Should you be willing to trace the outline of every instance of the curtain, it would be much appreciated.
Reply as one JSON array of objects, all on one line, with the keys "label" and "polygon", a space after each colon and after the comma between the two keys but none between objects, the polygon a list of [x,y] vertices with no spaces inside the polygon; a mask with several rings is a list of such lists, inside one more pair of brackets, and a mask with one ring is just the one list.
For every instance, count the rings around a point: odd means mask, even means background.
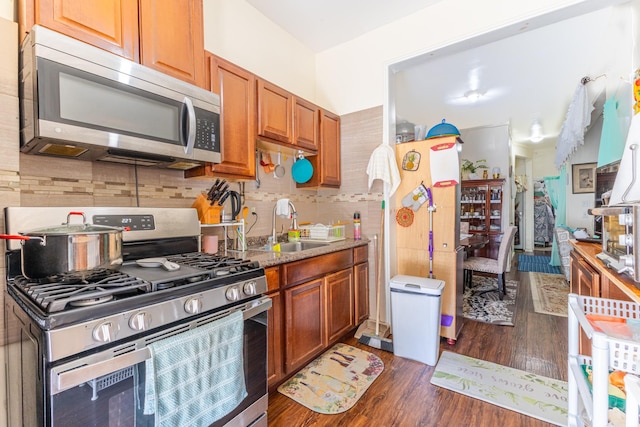
[{"label": "curtain", "polygon": [[[566,167],[563,165],[560,169],[560,176],[544,177],[545,186],[550,200],[555,212],[555,226],[564,225],[566,221]],[[554,233],[553,238],[550,265],[556,266],[560,266],[561,262],[556,238]]]}]

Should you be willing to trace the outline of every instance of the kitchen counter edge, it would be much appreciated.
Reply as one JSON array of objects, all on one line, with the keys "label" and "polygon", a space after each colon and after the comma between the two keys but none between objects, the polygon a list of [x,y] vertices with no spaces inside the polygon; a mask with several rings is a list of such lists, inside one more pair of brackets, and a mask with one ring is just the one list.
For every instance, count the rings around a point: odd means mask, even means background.
[{"label": "kitchen counter edge", "polygon": [[602,245],[597,243],[580,242],[571,238],[569,241],[573,248],[595,268],[597,269],[599,273],[606,276],[612,284],[619,288],[622,292],[635,302],[640,304],[640,289],[635,285],[633,280],[620,274],[604,265],[602,261],[595,256],[602,251]]},{"label": "kitchen counter edge", "polygon": [[366,245],[371,241],[368,239],[364,238],[361,240],[347,239],[331,243],[326,246],[302,251],[298,252],[278,253],[263,251],[250,250],[243,252],[233,251],[229,251],[231,256],[258,262],[260,266],[265,268],[314,257],[334,252]]}]

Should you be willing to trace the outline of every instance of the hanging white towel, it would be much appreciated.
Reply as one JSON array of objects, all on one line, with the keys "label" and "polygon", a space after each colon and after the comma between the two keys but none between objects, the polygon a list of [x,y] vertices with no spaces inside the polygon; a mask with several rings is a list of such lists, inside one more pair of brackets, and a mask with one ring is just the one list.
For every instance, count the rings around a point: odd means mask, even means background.
[{"label": "hanging white towel", "polygon": [[374,180],[379,179],[383,181],[389,197],[393,195],[400,184],[401,180],[393,148],[386,144],[382,144],[375,149],[372,153],[367,167],[366,172],[369,175],[368,184],[370,190]]},{"label": "hanging white towel", "polygon": [[281,216],[279,217],[289,218],[290,214],[289,199],[285,198],[281,198],[283,199],[278,199],[276,205],[276,215]]},{"label": "hanging white towel", "polygon": [[562,127],[556,144],[555,165],[557,169],[561,168],[571,154],[577,149],[578,145],[583,145],[585,130],[589,126],[591,119],[591,113],[594,108],[590,102],[586,86],[580,82],[577,87],[566,115],[565,121]]}]

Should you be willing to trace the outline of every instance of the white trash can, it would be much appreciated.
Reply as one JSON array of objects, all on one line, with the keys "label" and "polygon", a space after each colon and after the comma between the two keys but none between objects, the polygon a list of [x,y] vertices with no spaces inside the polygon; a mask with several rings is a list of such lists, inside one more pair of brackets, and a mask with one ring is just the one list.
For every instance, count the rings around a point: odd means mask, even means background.
[{"label": "white trash can", "polygon": [[411,359],[433,366],[437,364],[439,349],[439,338],[441,310],[441,295],[445,284],[443,280],[403,275],[397,275],[392,278],[390,283],[392,318],[392,334],[394,355]]}]

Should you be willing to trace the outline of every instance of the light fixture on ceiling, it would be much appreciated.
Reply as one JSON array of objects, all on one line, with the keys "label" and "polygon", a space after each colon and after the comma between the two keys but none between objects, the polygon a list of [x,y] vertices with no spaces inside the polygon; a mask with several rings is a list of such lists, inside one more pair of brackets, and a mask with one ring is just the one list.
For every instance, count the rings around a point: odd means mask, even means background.
[{"label": "light fixture on ceiling", "polygon": [[480,100],[486,93],[476,89],[472,90],[470,90],[464,93],[464,97],[471,102],[476,102]]},{"label": "light fixture on ceiling", "polygon": [[538,143],[544,139],[544,137],[542,133],[542,128],[540,123],[536,118],[532,124],[531,128],[531,132],[530,141],[534,143]]}]

